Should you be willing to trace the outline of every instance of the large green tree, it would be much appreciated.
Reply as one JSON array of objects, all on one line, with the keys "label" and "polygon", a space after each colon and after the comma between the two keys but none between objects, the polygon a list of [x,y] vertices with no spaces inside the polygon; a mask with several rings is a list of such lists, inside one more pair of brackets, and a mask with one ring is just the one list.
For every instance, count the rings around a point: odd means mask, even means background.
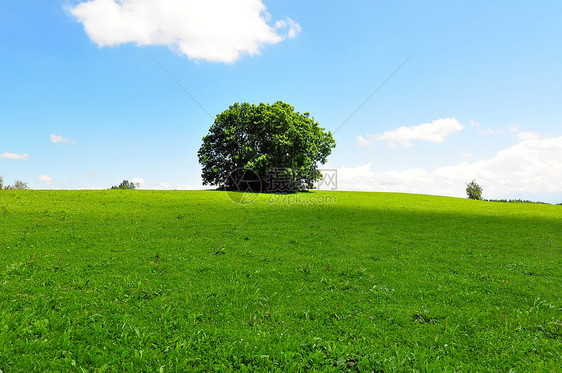
[{"label": "large green tree", "polygon": [[[295,111],[292,105],[279,101],[273,104],[262,104],[236,103],[217,116],[207,135],[203,139],[203,143],[198,152],[199,161],[202,166],[202,177],[204,185],[214,185],[228,189],[237,189],[236,179],[242,176],[239,170],[251,170],[258,176],[263,185],[268,185],[265,190],[285,192],[310,189],[321,176],[318,165],[325,163],[335,143],[331,132],[327,132],[307,113],[302,114]],[[279,181],[284,182],[281,189],[271,190],[273,182],[280,186]]]}]

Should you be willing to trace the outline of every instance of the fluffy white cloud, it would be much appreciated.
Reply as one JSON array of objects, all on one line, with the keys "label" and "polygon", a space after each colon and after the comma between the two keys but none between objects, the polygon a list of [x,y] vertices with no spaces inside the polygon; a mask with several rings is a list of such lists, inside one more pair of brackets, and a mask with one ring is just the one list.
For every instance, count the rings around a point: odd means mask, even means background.
[{"label": "fluffy white cloud", "polygon": [[562,137],[548,138],[523,141],[516,145],[498,152],[494,157],[470,162],[465,162],[433,170],[411,169],[400,171],[373,172],[370,163],[356,168],[338,168],[338,190],[367,190],[372,191],[418,193],[462,197],[466,197],[465,191],[466,183],[474,178],[484,188],[484,198],[518,198],[521,194],[528,195],[541,195],[553,194],[562,195]]},{"label": "fluffy white cloud", "polygon": [[358,135],[357,138],[357,145],[361,147],[372,147],[373,145],[371,141],[360,135]]},{"label": "fluffy white cloud", "polygon": [[483,135],[493,135],[497,134],[502,133],[502,130],[493,129],[488,127],[477,132],[478,134]]},{"label": "fluffy white cloud", "polygon": [[532,140],[544,138],[545,137],[541,134],[537,132],[533,132],[519,131],[517,134],[517,138],[521,140]]},{"label": "fluffy white cloud", "polygon": [[546,136],[537,132],[523,131],[520,130],[519,126],[515,125],[511,125],[508,129],[510,132],[514,133],[516,137],[520,140],[532,140],[544,138],[549,136]]},{"label": "fluffy white cloud", "polygon": [[0,153],[0,158],[11,159],[22,160],[26,160],[30,159],[27,153],[20,154],[4,152],[5,153]]},{"label": "fluffy white cloud", "polygon": [[286,17],[286,18],[287,19],[283,20],[276,21],[274,28],[279,31],[284,30],[286,30],[286,36],[289,38],[295,38],[297,35],[301,30],[301,26],[290,18]]},{"label": "fluffy white cloud", "polygon": [[[493,135],[500,134],[504,132],[505,128],[501,129],[499,129],[488,127],[482,127],[482,126],[479,122],[472,120],[470,122],[470,126],[475,130],[477,134],[482,135]],[[507,128],[511,130],[512,127]]]},{"label": "fluffy white cloud", "polygon": [[478,128],[481,127],[480,123],[476,121],[472,120],[470,122],[471,127],[473,127],[474,129],[474,127]]},{"label": "fluffy white cloud", "polygon": [[47,184],[51,184],[53,183],[53,179],[47,175],[42,175],[38,177],[37,180],[41,181]]},{"label": "fluffy white cloud", "polygon": [[399,145],[406,147],[412,146],[414,141],[418,141],[438,143],[442,143],[447,136],[463,129],[465,127],[454,118],[442,118],[429,123],[425,123],[409,127],[400,127],[397,129],[391,131],[387,131],[382,134],[376,135],[365,135],[370,139],[377,141],[386,141],[388,146],[395,147]]},{"label": "fluffy white cloud", "polygon": [[52,134],[51,136],[50,134],[50,139],[51,143],[65,143],[63,142],[70,143],[74,143],[75,141],[69,138],[65,138],[61,135],[56,135]]},{"label": "fluffy white cloud", "polygon": [[523,141],[513,147],[500,151],[493,158],[480,160],[473,163],[464,163],[438,169],[433,172],[434,176],[444,177],[450,180],[460,180],[468,177],[480,179],[483,184],[488,185],[488,192],[499,197],[502,193],[523,192],[538,192],[547,193],[562,192],[562,137],[530,140]]},{"label": "fluffy white cloud", "polygon": [[92,41],[99,46],[115,46],[126,43],[135,43],[140,46],[153,45],[164,45],[186,55],[191,59],[215,62],[233,63],[242,55],[256,55],[265,44],[275,44],[286,38],[294,38],[300,30],[300,25],[289,18],[277,21],[271,26],[268,22],[271,18],[261,0],[90,0],[68,8],[68,12],[84,25],[84,29]]},{"label": "fluffy white cloud", "polygon": [[477,131],[478,134],[483,135],[494,135],[504,133],[506,130],[512,133],[520,140],[532,140],[545,138],[549,136],[536,132],[521,131],[518,125],[512,125],[503,129],[495,129],[488,127]]},{"label": "fluffy white cloud", "polygon": [[137,185],[142,186],[147,183],[145,181],[143,178],[133,178],[132,181],[135,184],[139,184]]}]

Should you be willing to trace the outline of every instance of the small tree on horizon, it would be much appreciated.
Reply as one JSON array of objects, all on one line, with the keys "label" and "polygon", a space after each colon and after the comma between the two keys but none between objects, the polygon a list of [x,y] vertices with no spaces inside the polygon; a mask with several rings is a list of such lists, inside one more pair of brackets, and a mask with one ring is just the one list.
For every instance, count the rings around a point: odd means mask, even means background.
[{"label": "small tree on horizon", "polygon": [[482,200],[482,187],[478,184],[477,184],[475,180],[472,180],[471,182],[467,184],[466,192],[468,196],[469,199],[478,200]]},{"label": "small tree on horizon", "polygon": [[30,189],[27,183],[17,179],[13,185],[8,185],[3,189],[12,190],[21,190]]},{"label": "small tree on horizon", "polygon": [[126,189],[132,190],[136,189],[139,185],[138,183],[136,184],[127,180],[123,180],[118,186],[113,186],[109,189],[115,189],[128,190]]},{"label": "small tree on horizon", "polygon": [[3,185],[4,181],[2,176],[0,176],[0,190],[3,189]]}]

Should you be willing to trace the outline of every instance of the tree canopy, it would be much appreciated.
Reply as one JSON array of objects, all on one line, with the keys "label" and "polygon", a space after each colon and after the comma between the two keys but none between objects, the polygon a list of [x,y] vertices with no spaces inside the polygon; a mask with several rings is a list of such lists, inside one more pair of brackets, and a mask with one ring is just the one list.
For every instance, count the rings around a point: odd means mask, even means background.
[{"label": "tree canopy", "polygon": [[[237,189],[236,178],[242,175],[239,170],[252,170],[262,183],[270,187],[265,190],[287,192],[312,188],[321,175],[317,165],[325,163],[335,143],[331,132],[327,132],[307,113],[295,112],[294,107],[278,100],[275,104],[262,104],[236,103],[217,116],[207,135],[203,139],[203,143],[198,152],[198,157],[202,167],[203,185],[216,185],[230,190]],[[281,190],[272,190],[272,185],[280,180],[284,181]]]}]

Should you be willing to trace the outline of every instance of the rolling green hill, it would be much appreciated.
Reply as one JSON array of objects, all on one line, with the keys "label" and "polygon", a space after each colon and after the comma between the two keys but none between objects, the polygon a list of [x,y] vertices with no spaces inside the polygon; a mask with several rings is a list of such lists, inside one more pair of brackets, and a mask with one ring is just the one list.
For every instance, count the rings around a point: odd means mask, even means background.
[{"label": "rolling green hill", "polygon": [[254,204],[235,205],[223,191],[13,191],[1,190],[0,195],[0,372],[58,371],[119,372],[162,371],[376,371],[562,371],[562,206],[496,203],[420,195],[346,192],[314,192],[288,196],[259,195]]}]

